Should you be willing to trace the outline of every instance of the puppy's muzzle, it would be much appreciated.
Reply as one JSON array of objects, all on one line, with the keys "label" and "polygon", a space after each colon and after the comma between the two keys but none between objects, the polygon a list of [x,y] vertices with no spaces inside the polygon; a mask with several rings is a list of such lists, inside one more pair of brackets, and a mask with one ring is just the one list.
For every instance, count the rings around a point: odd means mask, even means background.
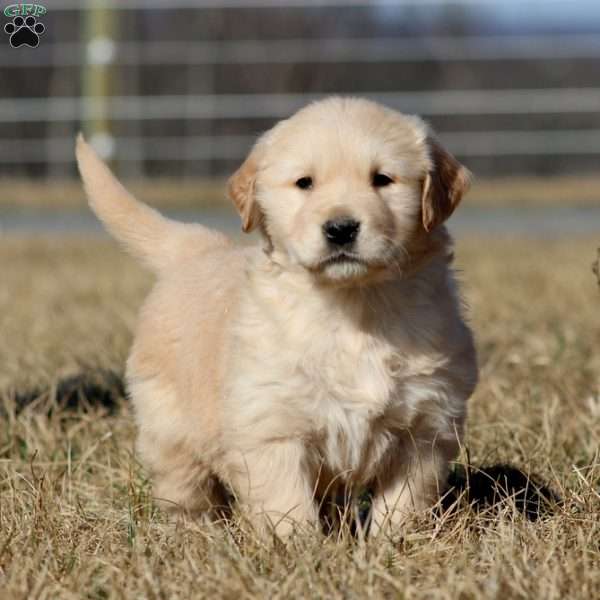
[{"label": "puppy's muzzle", "polygon": [[322,229],[324,235],[328,243],[334,246],[348,246],[352,244],[358,235],[360,228],[360,222],[348,217],[341,217],[336,219],[328,220],[323,224]]}]

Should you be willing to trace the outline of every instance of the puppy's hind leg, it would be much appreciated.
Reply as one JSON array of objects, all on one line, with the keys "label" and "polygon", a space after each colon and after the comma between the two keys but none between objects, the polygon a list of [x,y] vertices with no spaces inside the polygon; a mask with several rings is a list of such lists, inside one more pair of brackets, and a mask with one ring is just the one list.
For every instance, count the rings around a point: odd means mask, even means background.
[{"label": "puppy's hind leg", "polygon": [[153,480],[153,495],[158,504],[170,513],[186,512],[195,516],[202,515],[213,516],[219,507],[226,505],[226,493],[214,474],[212,459],[216,453],[213,437],[183,411],[174,387],[164,380],[149,376],[145,377],[130,357],[128,379],[128,386],[138,425],[136,449],[141,461],[150,472]]},{"label": "puppy's hind leg", "polygon": [[153,498],[166,511],[171,514],[183,512],[193,517],[205,517],[213,519],[225,515],[228,510],[228,495],[222,483],[218,480],[210,466],[192,451],[179,444],[162,443],[158,448],[156,438],[141,432],[138,441],[138,451],[153,474]]}]

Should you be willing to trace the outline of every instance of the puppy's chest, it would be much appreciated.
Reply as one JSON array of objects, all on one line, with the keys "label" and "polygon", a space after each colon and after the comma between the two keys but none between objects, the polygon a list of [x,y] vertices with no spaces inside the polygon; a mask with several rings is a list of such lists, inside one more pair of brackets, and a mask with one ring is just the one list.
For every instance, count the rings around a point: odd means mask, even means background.
[{"label": "puppy's chest", "polygon": [[367,413],[373,416],[380,414],[390,401],[397,383],[393,377],[395,358],[395,354],[390,346],[370,336],[348,336],[338,333],[331,333],[325,339],[307,346],[296,365],[296,370],[302,383],[320,405],[330,404],[346,411]]},{"label": "puppy's chest", "polygon": [[304,348],[304,353],[294,368],[295,376],[289,380],[294,385],[299,409],[309,418],[314,434],[312,438],[329,467],[339,472],[364,469],[365,463],[383,452],[390,438],[388,429],[398,424],[388,422],[391,414],[395,420],[407,421],[412,407],[405,406],[400,395],[402,385],[401,360],[395,348],[387,341],[372,335],[342,331],[329,332],[327,338]]},{"label": "puppy's chest", "polygon": [[312,439],[328,465],[335,471],[364,471],[368,463],[374,464],[392,440],[393,432],[407,426],[418,411],[419,400],[407,392],[415,375],[419,377],[430,368],[415,367],[415,356],[427,356],[428,351],[409,331],[400,317],[386,326],[366,327],[357,319],[325,310],[316,318],[317,311],[296,306],[296,311],[287,311],[288,319],[270,319],[263,315],[254,315],[252,322],[263,336],[253,336],[251,345],[246,338],[238,347],[242,368],[237,372],[244,384],[244,396],[260,415],[283,415],[277,419],[279,433]]}]

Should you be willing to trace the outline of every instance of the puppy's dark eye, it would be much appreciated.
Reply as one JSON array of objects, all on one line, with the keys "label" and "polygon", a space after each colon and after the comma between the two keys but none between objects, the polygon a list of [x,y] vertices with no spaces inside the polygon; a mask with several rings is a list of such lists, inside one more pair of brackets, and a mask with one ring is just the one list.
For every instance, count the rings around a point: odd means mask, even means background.
[{"label": "puppy's dark eye", "polygon": [[295,182],[296,187],[300,189],[305,190],[312,188],[313,185],[313,181],[311,177],[302,177]]},{"label": "puppy's dark eye", "polygon": [[382,187],[388,186],[390,184],[394,181],[388,176],[384,174],[380,173],[374,173],[372,177],[372,185],[377,188]]}]

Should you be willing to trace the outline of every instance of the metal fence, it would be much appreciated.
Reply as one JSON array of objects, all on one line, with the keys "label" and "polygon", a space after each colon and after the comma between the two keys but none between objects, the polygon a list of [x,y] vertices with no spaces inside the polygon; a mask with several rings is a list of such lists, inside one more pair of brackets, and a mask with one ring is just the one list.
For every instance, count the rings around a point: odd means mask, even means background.
[{"label": "metal fence", "polygon": [[[440,137],[456,154],[485,172],[594,170],[600,154],[600,33],[587,31],[479,33],[477,22],[460,31],[445,31],[447,23],[477,15],[493,2],[425,0],[396,2],[224,0],[84,2],[60,1],[46,3],[47,30],[37,48],[12,48],[6,43],[0,52],[0,173],[69,176],[73,171],[73,135],[83,127],[101,152],[130,174],[220,175],[243,157],[258,132],[312,100],[335,91],[371,97],[402,111],[424,115],[440,132]],[[401,16],[442,10],[448,11],[407,31]],[[336,14],[343,20],[350,10],[351,17],[342,33],[333,25],[316,32],[309,27],[322,16],[335,24]],[[209,39],[197,39],[185,20],[218,22],[216,36],[207,24],[201,33]],[[305,18],[301,26],[290,24],[281,32],[286,15]],[[362,17],[370,19],[366,32],[361,35]],[[176,73],[176,85],[166,75]]]}]

